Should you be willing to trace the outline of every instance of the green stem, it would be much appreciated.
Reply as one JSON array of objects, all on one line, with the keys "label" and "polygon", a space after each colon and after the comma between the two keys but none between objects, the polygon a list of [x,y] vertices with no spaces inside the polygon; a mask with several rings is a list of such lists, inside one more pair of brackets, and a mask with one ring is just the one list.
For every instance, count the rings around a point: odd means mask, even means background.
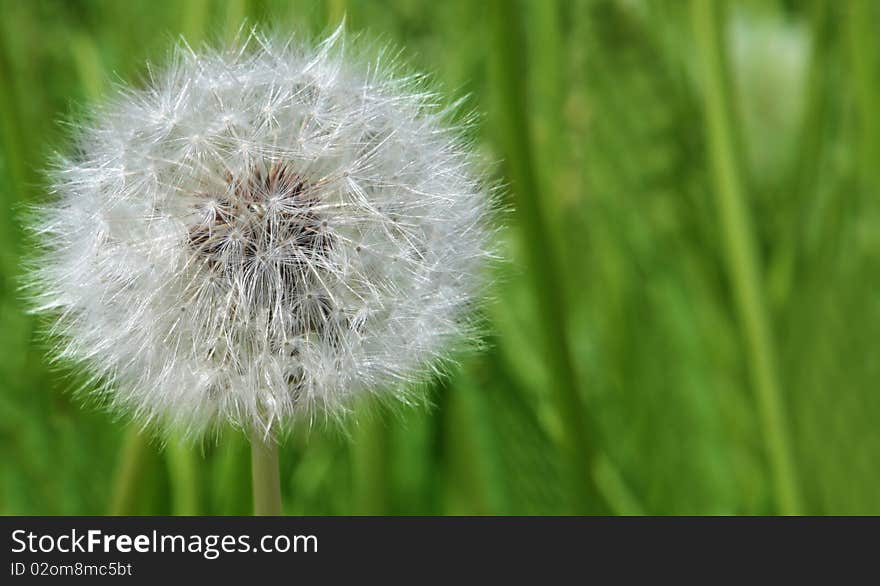
[{"label": "green stem", "polygon": [[[560,171],[567,145],[565,139],[567,133],[563,119],[564,103],[564,39],[561,10],[558,0],[542,0],[527,3],[525,15],[529,20],[529,33],[534,39],[536,50],[529,52],[528,57],[534,65],[530,79],[534,89],[534,107],[536,122],[534,142],[537,146],[537,168],[540,172],[540,180],[554,196],[559,193]],[[559,216],[560,197],[553,197],[548,200],[547,216],[551,222]]]},{"label": "green stem", "polygon": [[563,287],[542,198],[543,190],[535,170],[526,114],[528,110],[522,72],[524,41],[515,4],[507,0],[492,0],[491,5],[492,46],[490,51],[497,89],[496,94],[502,145],[518,213],[517,217],[528,265],[540,317],[543,324],[543,344],[557,409],[561,424],[561,442],[568,469],[572,475],[575,511],[579,513],[604,513],[607,508],[600,498],[592,472],[595,461],[594,435],[576,379],[567,328],[565,304],[562,293]]},{"label": "green stem", "polygon": [[192,448],[186,445],[184,441],[178,438],[172,438],[166,448],[166,457],[171,487],[172,509],[174,515],[185,516],[199,515],[200,509],[198,459]]},{"label": "green stem", "polygon": [[849,41],[850,57],[852,72],[851,77],[859,121],[859,133],[860,141],[858,150],[863,193],[870,194],[880,182],[880,171],[877,164],[880,154],[880,116],[877,111],[880,104],[880,84],[878,80],[877,69],[880,64],[877,57],[878,45],[874,25],[876,12],[876,2],[865,0],[854,0],[845,4],[847,14],[847,32],[846,37]]},{"label": "green stem", "polygon": [[[239,32],[241,32],[247,16],[247,6],[245,0],[229,0],[225,3],[226,9],[226,21],[225,25],[226,31],[226,36],[228,40],[234,39]],[[245,36],[248,30],[244,30]]]},{"label": "green stem", "polygon": [[260,431],[252,431],[251,436],[252,476],[252,484],[254,508],[254,516],[280,516],[282,513],[278,448],[278,444],[273,437],[265,437]]},{"label": "green stem", "polygon": [[214,460],[215,464],[212,476],[214,486],[219,489],[212,491],[213,514],[228,515],[247,515],[251,508],[250,497],[250,486],[246,479],[242,478],[241,472],[247,465],[249,443],[246,436],[230,429],[225,434],[217,456]]},{"label": "green stem", "polygon": [[794,286],[809,259],[815,257],[814,236],[823,201],[818,187],[820,166],[826,143],[823,138],[829,105],[827,88],[833,24],[830,6],[826,0],[818,0],[813,6],[811,17],[811,60],[805,88],[806,100],[799,131],[797,152],[789,183],[793,186],[791,190],[801,201],[787,238],[783,238],[776,256],[768,270],[768,294],[775,307],[783,308],[794,293]]},{"label": "green stem", "polygon": [[346,0],[327,0],[326,6],[327,16],[327,21],[329,26],[334,28],[340,24],[347,15],[350,8]]},{"label": "green stem", "polygon": [[92,38],[84,34],[74,35],[70,45],[71,52],[81,84],[88,99],[93,102],[99,102],[104,92],[104,66],[98,48]]},{"label": "green stem", "polygon": [[380,412],[364,416],[358,423],[352,444],[353,466],[356,510],[363,515],[380,515],[387,514],[388,480],[390,473],[388,466],[388,450],[389,432],[386,421]]},{"label": "green stem", "polygon": [[181,3],[182,13],[182,25],[183,32],[188,42],[194,46],[198,46],[203,39],[206,25],[209,15],[209,6],[207,0],[189,0],[186,2]]},{"label": "green stem", "polygon": [[709,156],[713,170],[713,178],[726,252],[729,275],[734,288],[735,300],[747,347],[749,363],[768,459],[772,469],[775,495],[779,511],[784,514],[797,514],[800,510],[800,497],[781,395],[772,330],[763,295],[759,265],[741,172],[732,112],[730,85],[726,68],[722,22],[718,3],[713,0],[691,0],[691,13],[698,54],[701,58],[705,119]]},{"label": "green stem", "polygon": [[120,454],[115,483],[109,514],[114,516],[135,514],[138,509],[141,491],[144,486],[146,463],[150,450],[147,440],[136,427],[130,427],[126,433],[123,448]]}]

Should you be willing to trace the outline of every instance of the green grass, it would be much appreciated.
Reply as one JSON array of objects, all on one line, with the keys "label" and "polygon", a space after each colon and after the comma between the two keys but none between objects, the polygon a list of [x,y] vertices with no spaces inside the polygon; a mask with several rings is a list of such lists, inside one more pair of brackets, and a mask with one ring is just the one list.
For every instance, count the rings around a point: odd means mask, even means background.
[{"label": "green grass", "polygon": [[248,439],[234,431],[200,445],[132,441],[126,424],[72,396],[82,379],[68,370],[49,366],[40,322],[26,313],[17,288],[28,246],[18,219],[24,205],[48,198],[43,171],[53,150],[65,147],[64,125],[119,82],[138,82],[147,60],[159,63],[179,34],[193,44],[234,36],[242,22],[318,34],[345,17],[348,30],[398,45],[415,68],[431,72],[452,97],[467,93],[469,106],[485,115],[473,133],[513,209],[502,236],[506,256],[487,313],[486,350],[465,354],[449,377],[428,388],[431,408],[369,409],[347,433],[331,429],[295,430],[282,447],[281,480],[286,514],[558,514],[601,511],[621,514],[880,513],[880,279],[880,44],[873,36],[880,9],[871,1],[555,0],[473,2],[249,0],[23,2],[0,0],[0,356],[0,514],[99,514],[110,511],[164,514],[247,514],[251,508]]}]

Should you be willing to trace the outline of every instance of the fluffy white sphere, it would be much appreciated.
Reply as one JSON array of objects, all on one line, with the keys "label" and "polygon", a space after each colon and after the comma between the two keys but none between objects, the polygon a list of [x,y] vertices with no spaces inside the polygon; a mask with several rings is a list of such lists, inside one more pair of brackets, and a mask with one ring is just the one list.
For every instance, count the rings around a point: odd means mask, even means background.
[{"label": "fluffy white sphere", "polygon": [[53,173],[54,201],[37,211],[33,227],[43,247],[32,279],[39,309],[53,314],[60,356],[84,363],[95,376],[93,384],[110,405],[142,422],[197,433],[224,422],[269,433],[296,417],[343,413],[353,398],[368,393],[406,398],[406,389],[435,369],[453,342],[466,336],[473,303],[481,296],[483,264],[490,255],[490,198],[469,146],[417,78],[397,78],[390,69],[344,49],[341,30],[319,45],[255,36],[232,49],[197,52],[181,46],[168,67],[152,74],[143,89],[120,89],[77,134],[71,156],[62,158]]}]

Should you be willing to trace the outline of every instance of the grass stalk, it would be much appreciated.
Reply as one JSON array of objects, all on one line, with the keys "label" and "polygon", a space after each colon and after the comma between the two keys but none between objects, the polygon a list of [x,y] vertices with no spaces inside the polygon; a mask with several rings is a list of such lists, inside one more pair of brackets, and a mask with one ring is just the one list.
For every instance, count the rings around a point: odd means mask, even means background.
[{"label": "grass stalk", "polygon": [[727,260],[727,267],[743,332],[748,360],[768,459],[773,477],[773,488],[778,511],[783,514],[798,514],[801,510],[799,490],[781,393],[773,335],[765,300],[755,242],[740,165],[742,160],[737,144],[733,115],[731,90],[726,63],[722,15],[718,3],[712,0],[691,0],[691,17],[702,74],[705,125],[712,176]]},{"label": "grass stalk", "polygon": [[212,472],[212,478],[213,486],[223,488],[219,490],[214,490],[210,496],[212,507],[212,514],[229,515],[247,515],[251,509],[249,484],[242,476],[241,471],[247,467],[249,444],[247,437],[234,430],[227,430],[219,447],[217,456],[214,460],[214,468]]},{"label": "grass stalk", "polygon": [[141,493],[145,483],[146,462],[150,453],[149,441],[143,436],[138,428],[131,426],[127,430],[117,466],[117,471],[109,514],[115,516],[135,514],[138,510]]},{"label": "grass stalk", "polygon": [[352,443],[354,495],[355,505],[358,514],[367,515],[380,515],[388,513],[389,484],[388,480],[390,475],[388,456],[389,433],[386,418],[382,416],[381,409],[377,409],[375,413],[371,413],[359,419]]},{"label": "grass stalk", "polygon": [[878,46],[874,24],[877,11],[875,2],[867,0],[853,0],[845,4],[846,18],[846,37],[848,41],[851,72],[856,108],[859,121],[859,140],[858,149],[861,186],[865,194],[872,193],[880,182],[880,171],[876,162],[880,159],[880,107],[880,83],[877,72],[880,61],[877,56]]},{"label": "grass stalk", "polygon": [[97,46],[91,38],[83,33],[74,36],[70,43],[71,52],[75,63],[78,76],[85,95],[91,102],[96,103],[100,101],[104,93],[104,66]]},{"label": "grass stalk", "polygon": [[522,67],[525,61],[522,48],[524,41],[514,4],[505,0],[492,0],[490,13],[492,70],[495,77],[497,108],[501,143],[517,209],[517,217],[527,264],[544,329],[542,342],[552,381],[551,386],[561,424],[561,441],[566,460],[566,467],[573,477],[574,510],[579,513],[601,513],[607,510],[599,495],[592,472],[595,461],[594,435],[576,379],[565,318],[567,314],[562,292],[563,284],[546,219],[544,193],[536,172],[528,128],[526,95]]},{"label": "grass stalk", "polygon": [[550,223],[558,217],[560,201],[559,194],[560,171],[564,168],[567,135],[563,118],[564,100],[565,45],[563,41],[561,6],[557,0],[543,0],[528,4],[526,15],[530,23],[530,33],[534,38],[529,58],[534,65],[530,80],[535,89],[534,109],[538,123],[535,128],[534,143],[538,148],[536,165],[539,171],[539,180],[555,195],[546,202],[554,207],[544,210]]},{"label": "grass stalk", "polygon": [[338,26],[346,17],[350,8],[345,0],[327,0],[326,4],[327,22],[328,26],[331,28]]},{"label": "grass stalk", "polygon": [[806,95],[805,105],[798,134],[798,146],[795,160],[788,183],[793,194],[802,202],[798,207],[796,220],[792,224],[789,237],[784,239],[768,272],[768,293],[774,306],[780,308],[784,307],[795,293],[794,285],[815,254],[813,239],[822,202],[818,187],[820,166],[826,145],[824,134],[829,108],[827,86],[829,82],[829,58],[832,30],[831,8],[826,0],[817,0],[814,4],[810,16],[811,45],[809,70],[804,91]]},{"label": "grass stalk", "polygon": [[226,9],[225,18],[225,32],[227,40],[235,39],[240,32],[248,32],[242,28],[246,24],[245,20],[247,16],[247,4],[245,0],[228,0],[225,4]]},{"label": "grass stalk", "polygon": [[258,431],[252,431],[251,437],[252,483],[254,510],[254,516],[278,516],[282,515],[278,443],[273,437],[265,435]]},{"label": "grass stalk", "polygon": [[206,26],[210,15],[208,0],[189,0],[181,4],[182,14],[182,28],[184,36],[191,45],[198,46],[204,38]]},{"label": "grass stalk", "polygon": [[171,487],[172,514],[182,516],[191,516],[200,514],[199,466],[198,456],[192,448],[179,438],[172,438],[166,448],[166,459]]}]

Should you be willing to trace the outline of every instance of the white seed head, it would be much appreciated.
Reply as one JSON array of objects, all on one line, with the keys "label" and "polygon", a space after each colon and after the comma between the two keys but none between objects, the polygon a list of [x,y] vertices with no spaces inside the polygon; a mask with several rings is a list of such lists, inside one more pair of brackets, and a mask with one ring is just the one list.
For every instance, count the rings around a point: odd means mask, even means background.
[{"label": "white seed head", "polygon": [[467,341],[474,302],[482,296],[484,263],[491,255],[491,199],[470,148],[446,110],[439,109],[420,78],[395,76],[394,69],[345,48],[341,29],[318,45],[255,35],[230,49],[196,52],[180,46],[167,68],[152,72],[144,89],[120,89],[77,133],[72,155],[61,158],[52,175],[54,201],[36,211],[32,226],[41,246],[31,282],[38,309],[52,314],[59,356],[85,365],[94,376],[92,385],[111,407],[144,423],[198,434],[225,422],[270,433],[298,418],[341,414],[355,397],[368,394],[406,398],[408,389],[435,371],[456,341]]}]

